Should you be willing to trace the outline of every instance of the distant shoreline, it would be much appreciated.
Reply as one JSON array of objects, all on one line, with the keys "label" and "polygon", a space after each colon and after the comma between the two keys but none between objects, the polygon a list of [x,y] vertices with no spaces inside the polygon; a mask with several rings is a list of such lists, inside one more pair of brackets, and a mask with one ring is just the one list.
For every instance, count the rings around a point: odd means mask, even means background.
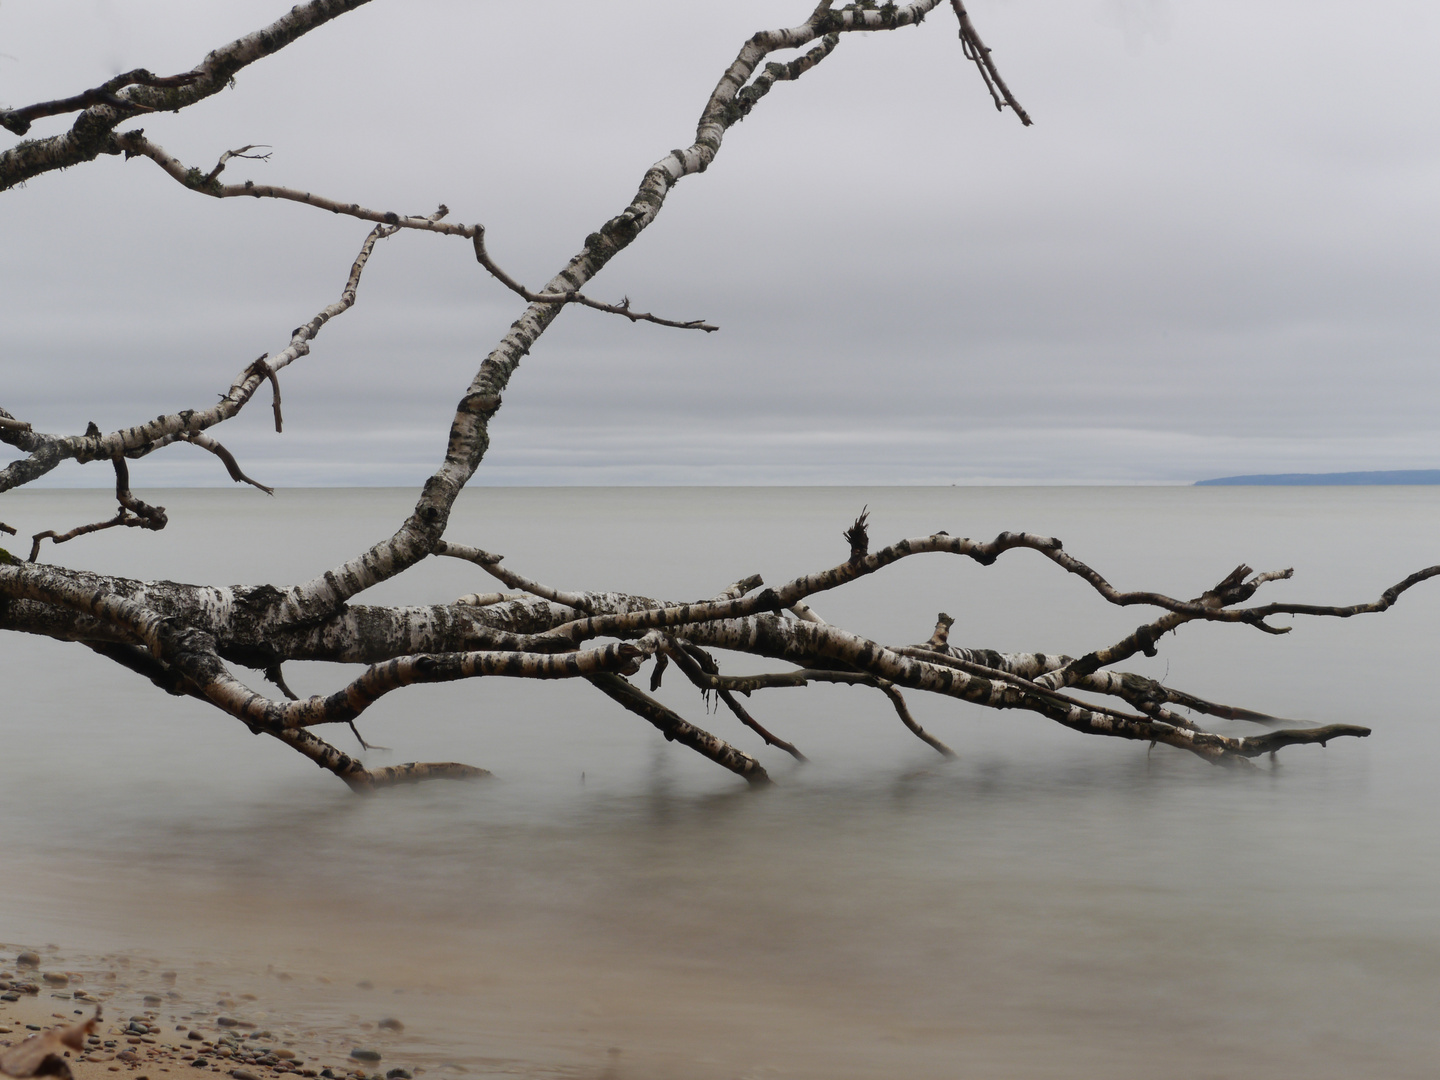
[{"label": "distant shoreline", "polygon": [[1234,476],[1197,481],[1194,486],[1351,486],[1374,485],[1440,485],[1440,469],[1430,470],[1405,470],[1321,473],[1262,474]]}]

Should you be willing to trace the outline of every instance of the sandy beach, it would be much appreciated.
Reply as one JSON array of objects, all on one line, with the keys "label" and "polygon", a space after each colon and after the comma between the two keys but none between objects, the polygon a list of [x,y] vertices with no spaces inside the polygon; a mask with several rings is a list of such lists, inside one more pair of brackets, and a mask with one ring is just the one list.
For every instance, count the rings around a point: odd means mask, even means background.
[{"label": "sandy beach", "polygon": [[232,995],[172,970],[159,970],[130,956],[68,957],[54,946],[35,949],[5,945],[0,968],[0,1047],[11,1047],[40,1032],[61,1028],[101,1012],[101,1019],[82,1052],[66,1052],[77,1080],[107,1080],[114,1074],[152,1079],[160,1074],[221,1073],[239,1080],[264,1080],[291,1074],[328,1080],[407,1080],[427,1070],[391,1059],[397,1042],[403,1038],[404,1021],[389,1015],[356,1022],[354,1039],[288,1024],[256,994],[244,992]]}]

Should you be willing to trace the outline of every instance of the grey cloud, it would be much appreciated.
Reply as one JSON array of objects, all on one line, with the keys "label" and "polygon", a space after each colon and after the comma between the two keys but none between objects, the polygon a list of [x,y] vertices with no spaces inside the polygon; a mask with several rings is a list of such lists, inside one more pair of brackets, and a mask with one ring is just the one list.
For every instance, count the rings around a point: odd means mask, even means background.
[{"label": "grey cloud", "polygon": [[[917,30],[852,39],[799,84],[779,87],[728,139],[713,169],[678,186],[657,223],[592,285],[593,295],[723,326],[709,337],[631,325],[590,312],[568,311],[526,362],[509,390],[479,482],[1176,482],[1235,472],[1432,467],[1440,460],[1435,292],[1440,232],[1440,96],[1434,92],[1436,14],[1425,4],[1385,0],[1359,20],[1337,3],[977,3],[971,11],[1037,125],[1029,130],[993,110],[942,9]],[[146,131],[185,160],[208,166],[227,146],[273,143],[272,161],[231,166],[246,175],[414,213],[447,202],[457,220],[486,222],[493,253],[536,287],[629,197],[646,165],[689,138],[699,106],[740,42],[762,24],[802,18],[809,5],[674,3],[508,5],[379,0],[242,74],[236,89],[179,116],[147,117]],[[8,193],[0,223],[0,404],[55,431],[124,422],[211,400],[241,368],[335,296],[365,229],[304,207],[210,202],[180,189],[145,161],[102,160]],[[275,483],[413,483],[439,458],[453,400],[519,308],[455,240],[402,234],[380,245],[352,310],[285,377],[287,432],[276,437],[262,408],[217,432],[255,475]],[[0,7],[2,44],[23,62],[0,65],[0,101],[17,102],[73,91],[105,77],[106,37],[87,4],[14,0]],[[131,28],[124,62],[170,71],[277,15],[284,5],[245,3],[112,5]],[[137,484],[221,483],[216,464],[184,448],[136,466]],[[73,467],[55,483],[104,483]]]}]

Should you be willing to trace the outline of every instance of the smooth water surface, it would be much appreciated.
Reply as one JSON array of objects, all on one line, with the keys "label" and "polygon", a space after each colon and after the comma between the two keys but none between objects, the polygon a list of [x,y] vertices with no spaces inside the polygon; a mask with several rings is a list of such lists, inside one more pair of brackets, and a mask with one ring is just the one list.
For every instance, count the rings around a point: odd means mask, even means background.
[{"label": "smooth water surface", "polygon": [[[479,1075],[610,1077],[1275,1077],[1432,1076],[1439,1053],[1440,901],[1440,740],[1429,682],[1440,623],[1440,589],[1429,583],[1380,616],[1301,622],[1283,638],[1236,626],[1185,626],[1153,658],[1125,665],[1202,695],[1308,721],[1369,723],[1373,737],[1290,749],[1251,772],[1215,769],[1181,751],[1076,735],[1040,718],[908,694],[918,718],[962,755],[948,764],[906,732],[874,690],[828,687],[757,693],[751,711],[813,759],[798,767],[670,677],[662,696],[687,716],[762,758],[778,784],[755,793],[581,684],[481,681],[391,694],[361,720],[375,763],[454,758],[494,770],[486,783],[428,785],[360,799],[295,755],[190,700],[173,699],[76,645],[1,637],[0,941],[58,945],[78,956],[129,949],[179,971],[179,986],[249,988],[297,1027],[335,1036],[393,1014],[407,1025],[386,1047],[388,1061]],[[1368,601],[1412,570],[1439,561],[1440,488],[866,489],[475,489],[463,495],[448,535],[504,554],[516,570],[560,588],[619,588],[673,600],[702,598],[755,571],[772,583],[844,560],[843,527],[868,503],[875,544],[939,530],[982,538],[1008,528],[1050,533],[1120,586],[1194,596],[1240,564],[1297,570],[1269,596],[1319,603]],[[109,572],[215,583],[302,580],[390,533],[410,508],[407,491],[283,491],[272,499],[240,489],[144,494],[170,508],[163,534],[97,534],[45,552],[44,558]],[[1032,552],[1011,552],[989,569],[951,556],[920,556],[813,602],[823,617],[892,644],[925,640],[940,609],[956,616],[955,643],[1076,653],[1120,638],[1139,622]],[[7,494],[0,517],[26,534],[106,516],[104,492]],[[491,587],[475,567],[435,559],[365,600],[432,603]],[[292,665],[286,675],[301,694],[335,688],[342,668]],[[733,672],[782,666],[735,657]]]}]

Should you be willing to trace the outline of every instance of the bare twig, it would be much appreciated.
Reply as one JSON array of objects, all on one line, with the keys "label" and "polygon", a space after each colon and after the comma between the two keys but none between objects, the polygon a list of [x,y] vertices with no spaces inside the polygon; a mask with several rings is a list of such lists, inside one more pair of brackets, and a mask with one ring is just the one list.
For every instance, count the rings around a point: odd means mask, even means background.
[{"label": "bare twig", "polygon": [[1009,105],[1025,127],[1032,125],[1031,119],[1009,90],[991,58],[991,50],[983,44],[961,0],[950,0],[960,25],[959,34],[965,56],[975,64],[981,75],[998,111]]},{"label": "bare twig", "polygon": [[283,422],[281,406],[281,391],[276,371],[266,361],[268,354],[263,354],[253,363],[256,370],[268,379],[272,387],[272,408],[274,419],[275,430],[277,434],[283,432]]},{"label": "bare twig", "polygon": [[[706,693],[714,692],[741,722],[756,732],[768,744],[783,750],[799,761],[809,760],[794,745],[774,735],[753,718],[728,689],[711,686],[706,676],[718,675],[718,666],[710,654],[688,642],[668,636],[666,651],[659,654],[660,660],[667,656],[673,657],[677,665],[692,683]],[[658,678],[652,678],[652,691],[658,687]],[[657,677],[660,670],[657,663]]]},{"label": "bare twig", "polygon": [[488,253],[484,241],[484,226],[475,226],[472,240],[477,261],[508,289],[532,303],[555,304],[561,305],[574,303],[600,311],[623,316],[633,322],[647,322],[674,328],[703,330],[708,333],[720,328],[701,320],[675,321],[632,310],[627,297],[620,305],[607,304],[590,299],[576,290],[561,292],[533,292],[519,283],[495,263]]},{"label": "bare twig", "polygon": [[903,724],[915,735],[946,758],[956,758],[955,752],[945,744],[928,733],[912,716],[901,693],[889,682],[879,679],[876,684],[891,702]]},{"label": "bare twig", "polygon": [[441,219],[449,212],[443,205],[439,214],[421,217],[378,211],[306,191],[247,181],[243,184],[223,185],[216,181],[227,161],[237,157],[267,158],[271,155],[251,155],[236,151],[227,151],[208,174],[184,165],[138,130],[113,137],[113,153],[150,158],[175,179],[187,187],[215,198],[271,198],[301,203],[345,215],[394,227],[471,238],[478,261],[505,286],[530,302],[579,305],[627,318],[632,322],[647,322],[669,327],[713,332],[719,328],[702,320],[678,321],[632,310],[628,298],[618,305],[595,301],[577,291],[534,293],[518,283],[489,256],[484,244],[484,226],[442,223]]},{"label": "bare twig", "polygon": [[226,467],[229,475],[234,481],[249,484],[268,494],[273,495],[275,489],[251,478],[243,472],[233,454],[220,443],[202,432],[181,433],[179,438],[208,451],[218,457]]},{"label": "bare twig", "polygon": [[[34,534],[28,562],[36,563],[43,539],[51,539],[54,544],[64,543],[80,536],[115,527],[135,527],[155,531],[163,530],[168,522],[164,507],[153,507],[134,497],[129,489],[128,467],[124,457],[117,455],[113,460],[116,477],[116,498],[119,504],[119,510],[114,518],[74,528],[62,534],[49,530]],[[98,434],[93,422],[90,427]]]},{"label": "bare twig", "polygon": [[492,576],[511,587],[587,613],[592,610],[589,597],[584,594],[564,592],[533,581],[499,565],[504,557],[489,553],[477,548],[441,541],[435,553],[475,563]]}]

